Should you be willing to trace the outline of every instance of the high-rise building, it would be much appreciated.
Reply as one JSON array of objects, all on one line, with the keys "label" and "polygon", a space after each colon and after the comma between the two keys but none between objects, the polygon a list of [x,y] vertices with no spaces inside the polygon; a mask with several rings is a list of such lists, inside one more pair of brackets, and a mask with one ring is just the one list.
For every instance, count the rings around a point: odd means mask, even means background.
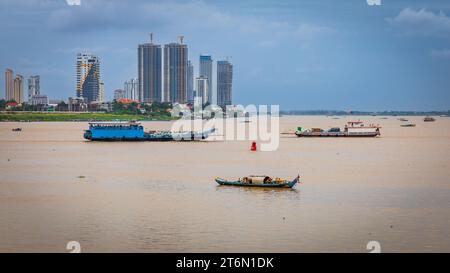
[{"label": "high-rise building", "polygon": [[[199,76],[202,76],[208,80],[208,85],[212,91],[212,77],[213,65],[213,61],[210,55],[200,55],[200,57]],[[209,92],[207,100],[210,103],[212,103],[212,93],[213,92]]]},{"label": "high-rise building", "polygon": [[23,76],[19,75],[16,75],[16,79],[15,77],[14,82],[13,100],[20,104],[23,103]]},{"label": "high-rise building", "polygon": [[117,102],[119,100],[126,99],[126,91],[122,89],[118,89],[114,91],[114,98]]},{"label": "high-rise building", "polygon": [[201,98],[202,105],[203,104],[205,104],[210,101],[208,101],[208,97],[210,92],[209,89],[209,85],[208,80],[206,77],[202,76],[196,78],[196,98]]},{"label": "high-rise building", "polygon": [[6,101],[9,101],[14,99],[14,75],[13,70],[9,69],[6,69],[5,76],[5,97]]},{"label": "high-rise building", "polygon": [[151,33],[151,39],[150,43],[142,44],[138,46],[138,70],[139,92],[139,96],[138,100],[142,102],[149,102],[149,103],[162,101],[162,81],[161,76],[162,64],[161,45],[153,44],[153,36]]},{"label": "high-rise building", "polygon": [[188,68],[188,50],[187,45],[183,44],[183,40],[182,37],[180,43],[174,43],[166,44],[164,48],[164,102],[181,103],[186,103],[187,101]]},{"label": "high-rise building", "polygon": [[68,110],[72,112],[81,112],[86,111],[88,110],[88,106],[87,104],[82,97],[76,98],[69,97],[68,102]]},{"label": "high-rise building", "polygon": [[223,108],[227,106],[232,104],[232,88],[233,70],[233,66],[230,62],[226,61],[218,61],[217,64],[217,104]]},{"label": "high-rise building", "polygon": [[135,101],[140,101],[139,96],[139,82],[137,78],[133,78],[128,81],[127,80],[124,84],[124,89],[126,94],[126,98]]},{"label": "high-rise building", "polygon": [[32,98],[33,96],[40,95],[40,76],[38,75],[34,76],[31,76],[28,80],[28,102],[30,102],[31,104]]},{"label": "high-rise building", "polygon": [[83,54],[79,53],[77,56],[77,83],[76,94],[78,98],[84,98],[84,101],[88,103],[100,100],[99,99],[100,93],[100,81],[101,83],[100,74],[100,61],[98,57],[91,54]]},{"label": "high-rise building", "polygon": [[34,95],[32,96],[30,101],[29,102],[30,104],[35,106],[40,105],[47,105],[49,104],[49,100],[47,95],[41,95],[37,94],[39,95]]},{"label": "high-rise building", "polygon": [[99,97],[97,101],[101,103],[105,102],[105,91],[104,82],[102,81],[100,81],[99,93]]},{"label": "high-rise building", "polygon": [[189,103],[193,103],[194,99],[194,67],[191,61],[188,61],[188,74],[187,93],[187,100]]}]

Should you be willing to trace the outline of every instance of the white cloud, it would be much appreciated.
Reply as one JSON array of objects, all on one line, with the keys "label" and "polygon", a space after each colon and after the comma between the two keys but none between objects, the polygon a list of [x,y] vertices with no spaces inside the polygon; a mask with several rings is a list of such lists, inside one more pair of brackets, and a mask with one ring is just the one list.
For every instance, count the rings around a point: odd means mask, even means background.
[{"label": "white cloud", "polygon": [[77,6],[81,5],[81,0],[66,0],[67,4],[71,6]]},{"label": "white cloud", "polygon": [[404,35],[440,36],[441,37],[450,37],[450,17],[449,17],[441,11],[437,13],[432,12],[425,9],[415,10],[410,8],[406,8],[401,11],[396,17],[392,18],[388,18],[387,20],[391,25],[400,29]]}]

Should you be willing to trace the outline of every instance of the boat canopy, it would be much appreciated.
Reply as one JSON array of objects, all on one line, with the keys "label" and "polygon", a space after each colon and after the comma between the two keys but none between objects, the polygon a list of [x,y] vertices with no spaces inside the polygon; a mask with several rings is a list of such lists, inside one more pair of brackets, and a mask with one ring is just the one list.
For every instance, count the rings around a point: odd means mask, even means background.
[{"label": "boat canopy", "polygon": [[363,124],[363,122],[361,121],[352,121],[348,122],[348,124]]},{"label": "boat canopy", "polygon": [[328,132],[340,132],[341,131],[339,127],[333,127],[329,129]]},{"label": "boat canopy", "polygon": [[133,126],[140,125],[140,123],[136,121],[115,121],[111,122],[90,122],[89,125],[92,126],[98,127],[101,126]]}]

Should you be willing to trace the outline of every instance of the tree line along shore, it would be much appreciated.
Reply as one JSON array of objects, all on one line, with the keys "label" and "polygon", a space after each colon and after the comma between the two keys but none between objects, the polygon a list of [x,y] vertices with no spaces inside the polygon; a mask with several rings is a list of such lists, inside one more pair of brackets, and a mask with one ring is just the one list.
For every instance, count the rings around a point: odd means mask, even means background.
[{"label": "tree line along shore", "polygon": [[39,112],[2,112],[0,115],[0,122],[59,122],[74,121],[72,122],[81,121],[110,121],[114,120],[125,121],[129,120],[148,121],[166,121],[173,120],[172,116],[155,114],[153,115],[142,115],[107,113],[92,113],[88,112],[78,113],[56,112],[51,113]]},{"label": "tree line along shore", "polygon": [[168,103],[141,104],[136,102],[125,103],[114,101],[110,103],[109,110],[103,111],[82,111],[74,112],[68,111],[68,105],[63,102],[55,106],[51,107],[34,106],[26,103],[18,104],[14,102],[6,102],[0,99],[0,122],[49,122],[54,121],[58,122],[67,121],[110,121],[114,120],[125,121],[129,120],[148,121],[168,121],[174,119],[170,112],[172,105]]}]

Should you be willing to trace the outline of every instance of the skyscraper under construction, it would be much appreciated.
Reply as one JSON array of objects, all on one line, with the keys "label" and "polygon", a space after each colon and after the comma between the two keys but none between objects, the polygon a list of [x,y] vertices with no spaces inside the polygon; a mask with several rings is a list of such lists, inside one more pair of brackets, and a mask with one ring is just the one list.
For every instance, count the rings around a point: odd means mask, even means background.
[{"label": "skyscraper under construction", "polygon": [[162,80],[161,76],[162,64],[161,45],[153,44],[153,34],[151,34],[150,43],[140,44],[138,47],[138,80],[139,92],[138,90],[139,101],[144,102],[152,103],[153,102],[162,102]]},{"label": "skyscraper under construction", "polygon": [[181,103],[187,103],[188,77],[188,50],[187,45],[183,44],[183,37],[180,37],[180,43],[174,43],[166,44],[164,48],[164,102]]}]

